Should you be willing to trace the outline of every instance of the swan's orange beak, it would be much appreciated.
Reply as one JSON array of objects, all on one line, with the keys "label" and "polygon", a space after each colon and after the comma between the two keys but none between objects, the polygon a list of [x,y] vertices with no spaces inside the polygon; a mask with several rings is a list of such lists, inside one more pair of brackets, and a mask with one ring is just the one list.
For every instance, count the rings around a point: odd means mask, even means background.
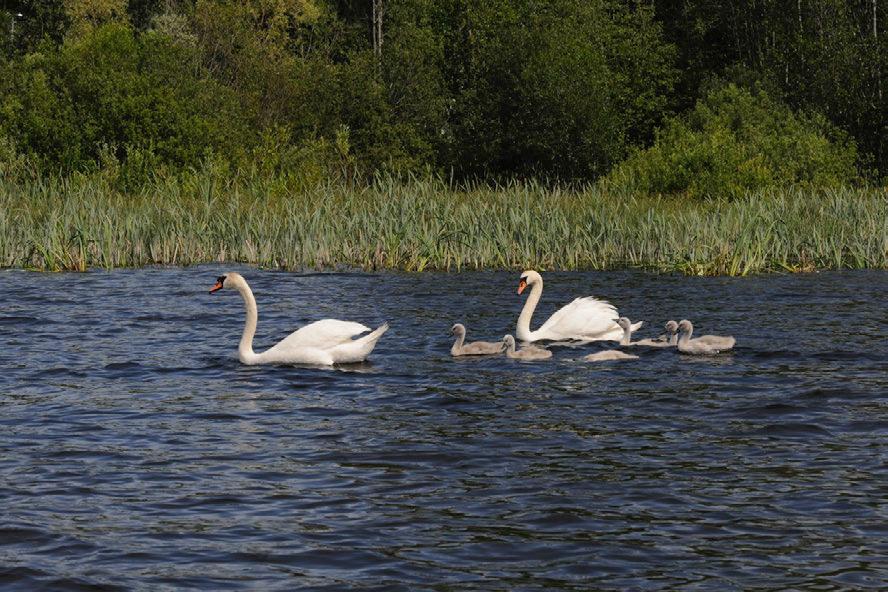
[{"label": "swan's orange beak", "polygon": [[517,291],[517,294],[520,295],[525,290],[527,286],[527,283],[523,278],[519,283]]},{"label": "swan's orange beak", "polygon": [[218,281],[214,284],[214,285],[209,291],[211,294],[223,288],[222,282]]}]

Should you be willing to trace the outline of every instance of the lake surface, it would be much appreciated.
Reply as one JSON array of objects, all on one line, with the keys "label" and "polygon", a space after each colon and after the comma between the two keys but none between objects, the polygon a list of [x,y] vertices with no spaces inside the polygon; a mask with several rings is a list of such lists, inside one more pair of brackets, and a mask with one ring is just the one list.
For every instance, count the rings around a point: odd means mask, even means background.
[{"label": "lake surface", "polygon": [[[556,348],[553,360],[525,364],[504,358],[451,359],[450,324],[465,322],[471,339],[498,339],[513,328],[524,299],[515,294],[519,273],[407,274],[294,274],[234,266],[62,274],[0,271],[0,585],[3,590],[722,590],[855,590],[888,588],[888,272],[862,272],[740,278],[697,278],[629,272],[545,274],[546,288],[532,326],[577,295],[609,298],[631,319],[648,321],[637,337],[660,335],[665,320],[691,318],[698,333],[734,334],[737,350],[711,359],[690,358],[671,350],[644,350],[639,361],[590,364],[580,358],[605,344]],[[305,323],[325,317],[392,324],[368,363],[352,368],[244,367],[235,358],[245,312],[235,291],[206,292],[225,269],[238,270],[249,280],[259,302],[258,352]]]}]

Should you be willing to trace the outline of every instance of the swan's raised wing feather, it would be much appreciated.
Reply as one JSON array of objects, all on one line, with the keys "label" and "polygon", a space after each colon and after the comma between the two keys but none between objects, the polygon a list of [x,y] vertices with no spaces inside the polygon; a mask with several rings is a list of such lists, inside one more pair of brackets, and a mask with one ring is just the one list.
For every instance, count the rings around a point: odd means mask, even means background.
[{"label": "swan's raised wing feather", "polygon": [[349,340],[327,351],[330,353],[335,363],[354,363],[364,361],[373,350],[381,336],[388,330],[388,323],[384,323],[371,333],[354,340]]},{"label": "swan's raised wing feather", "polygon": [[608,302],[591,297],[580,297],[556,311],[538,330],[531,332],[536,339],[619,339],[624,331],[614,321],[618,316],[616,308]]},{"label": "swan's raised wing feather", "polygon": [[370,331],[370,328],[356,322],[344,321],[333,319],[324,319],[305,326],[292,333],[276,345],[274,349],[280,348],[285,349],[310,347],[314,348],[327,349],[352,340],[356,336]]}]

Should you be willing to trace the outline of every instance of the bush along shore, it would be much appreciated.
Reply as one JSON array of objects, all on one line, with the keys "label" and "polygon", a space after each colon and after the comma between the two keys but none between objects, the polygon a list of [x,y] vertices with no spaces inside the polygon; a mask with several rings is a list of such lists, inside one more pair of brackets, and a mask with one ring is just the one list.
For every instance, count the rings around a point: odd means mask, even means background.
[{"label": "bush along shore", "polygon": [[753,191],[732,199],[693,199],[649,197],[592,186],[582,189],[548,188],[533,182],[516,182],[501,187],[467,186],[455,188],[441,181],[380,179],[359,189],[342,183],[293,190],[277,180],[234,180],[205,169],[172,178],[158,179],[136,191],[120,192],[99,175],[55,177],[10,183],[0,180],[0,266],[55,271],[159,265],[188,265],[211,262],[237,262],[284,269],[393,269],[410,271],[538,268],[542,269],[589,270],[631,268],[705,275],[738,275],[774,271],[810,271],[826,269],[888,269],[888,193],[880,189],[780,189]]}]

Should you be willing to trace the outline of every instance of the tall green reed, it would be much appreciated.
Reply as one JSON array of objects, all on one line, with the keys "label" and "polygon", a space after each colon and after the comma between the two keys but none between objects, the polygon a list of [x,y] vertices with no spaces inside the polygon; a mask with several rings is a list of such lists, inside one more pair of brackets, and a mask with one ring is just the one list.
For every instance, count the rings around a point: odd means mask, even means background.
[{"label": "tall green reed", "polygon": [[235,181],[206,169],[177,178],[160,178],[135,193],[121,193],[100,177],[41,178],[15,183],[0,181],[0,266],[53,270],[126,267],[156,264],[187,265],[208,262],[240,262],[288,269],[349,267],[416,271],[494,268],[583,269],[637,268],[705,275],[848,268],[888,268],[888,194],[878,190],[841,189],[817,191],[776,190],[751,193],[737,200],[697,202],[610,192],[592,187],[574,190],[546,188],[530,181],[493,188],[477,185],[457,189],[437,180],[380,178],[368,188],[331,183],[309,189],[289,190],[286,184],[256,179]]}]

